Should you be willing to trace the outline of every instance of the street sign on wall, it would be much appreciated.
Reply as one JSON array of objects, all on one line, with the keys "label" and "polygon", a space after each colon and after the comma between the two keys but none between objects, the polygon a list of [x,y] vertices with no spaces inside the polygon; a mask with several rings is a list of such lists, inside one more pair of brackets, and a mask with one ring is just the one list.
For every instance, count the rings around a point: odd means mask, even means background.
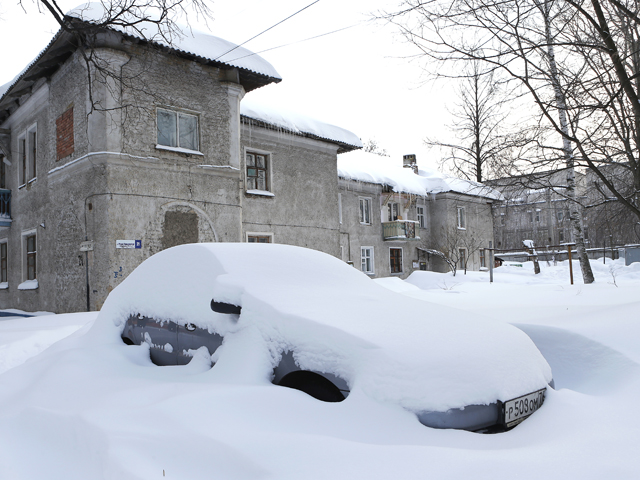
[{"label": "street sign on wall", "polygon": [[119,249],[141,249],[141,244],[142,244],[141,240],[116,240],[116,248]]}]

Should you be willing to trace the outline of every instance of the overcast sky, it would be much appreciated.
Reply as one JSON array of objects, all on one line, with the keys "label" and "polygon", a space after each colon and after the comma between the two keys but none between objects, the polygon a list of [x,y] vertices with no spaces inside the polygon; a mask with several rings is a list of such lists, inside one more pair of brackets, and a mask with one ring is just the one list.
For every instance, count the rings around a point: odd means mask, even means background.
[{"label": "overcast sky", "polygon": [[[440,155],[438,150],[428,149],[423,143],[425,137],[444,139],[448,134],[444,124],[448,123],[446,106],[455,101],[450,85],[425,81],[422,60],[409,60],[417,52],[404,42],[393,26],[369,21],[371,13],[379,9],[394,10],[399,0],[320,0],[305,10],[243,46],[255,52],[295,42],[299,42],[260,54],[278,70],[283,79],[281,83],[261,88],[247,95],[265,105],[283,107],[351,130],[364,141],[374,138],[393,158],[401,158],[403,154],[416,153],[420,165],[435,167]],[[18,0],[3,0],[0,10],[0,43],[3,47],[1,56],[0,85],[10,81],[43,49],[57,30],[57,24],[48,13],[39,13],[35,0],[23,0],[26,12],[16,4]],[[240,44],[310,4],[314,0],[216,0],[212,5],[214,20],[208,22],[208,29],[212,34]],[[76,0],[59,0],[59,4],[67,11],[83,2]],[[190,23],[200,30],[207,31],[207,26],[190,17]],[[302,40],[351,26],[344,30],[307,41]]]}]

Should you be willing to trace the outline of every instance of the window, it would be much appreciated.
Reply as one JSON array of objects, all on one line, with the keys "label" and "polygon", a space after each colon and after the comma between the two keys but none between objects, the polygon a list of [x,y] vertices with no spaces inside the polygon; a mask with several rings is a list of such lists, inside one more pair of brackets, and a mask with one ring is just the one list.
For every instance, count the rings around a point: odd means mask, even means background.
[{"label": "window", "polygon": [[466,267],[466,253],[465,249],[459,249],[459,257],[458,268],[463,269],[467,268]]},{"label": "window", "polygon": [[374,257],[374,252],[373,247],[361,247],[361,269],[364,273],[369,274],[374,274],[374,263],[373,265]]},{"label": "window", "polygon": [[19,185],[23,185],[26,184],[27,172],[27,152],[26,137],[23,136],[18,139],[19,166]]},{"label": "window", "polygon": [[26,280],[36,280],[36,237],[35,233],[25,236],[26,252]]},{"label": "window", "polygon": [[168,147],[184,149],[194,151],[199,151],[199,135],[198,116],[190,114],[162,109],[157,109],[157,139],[158,145]]},{"label": "window", "polygon": [[563,212],[564,211],[559,211],[558,210],[557,215],[558,222],[562,222],[564,217]]},{"label": "window", "polygon": [[501,213],[500,216],[501,214],[501,219],[500,223],[502,227],[503,226],[505,225],[505,213]]},{"label": "window", "polygon": [[35,126],[29,130],[27,135],[29,152],[28,155],[28,180],[32,180],[36,178],[37,138],[37,130]]},{"label": "window", "polygon": [[398,215],[399,207],[398,203],[394,202],[388,202],[387,206],[388,212],[388,221],[394,221],[398,219]]},{"label": "window", "polygon": [[533,223],[533,213],[532,211],[528,211],[527,214],[528,214],[528,218],[530,223]]},{"label": "window", "polygon": [[462,229],[466,229],[466,218],[465,207],[457,207],[457,228]]},{"label": "window", "polygon": [[0,283],[8,283],[8,269],[7,242],[2,242],[4,243],[0,243]]},{"label": "window", "polygon": [[403,269],[402,260],[402,248],[390,248],[390,267],[391,273],[402,273]]},{"label": "window", "polygon": [[426,226],[425,207],[421,206],[417,206],[417,217],[420,229],[421,228],[426,228]]},{"label": "window", "polygon": [[559,238],[559,242],[561,243],[565,241],[564,235],[564,231],[563,230],[559,230],[558,233]]},{"label": "window", "polygon": [[481,268],[486,268],[486,264],[485,249],[479,249],[480,267]]},{"label": "window", "polygon": [[340,192],[338,195],[338,207],[339,223],[341,224],[343,223],[342,214],[342,195]]},{"label": "window", "polygon": [[535,221],[538,222],[540,221],[540,209],[536,209],[535,214]]},{"label": "window", "polygon": [[359,199],[360,211],[359,209],[360,214],[359,216],[361,224],[371,224],[371,199],[369,198],[360,197]]},{"label": "window", "polygon": [[270,234],[263,235],[255,234],[248,234],[247,237],[247,242],[250,243],[272,243],[272,235]]},{"label": "window", "polygon": [[246,164],[246,186],[247,190],[269,191],[268,160],[268,155],[251,152],[246,152],[245,156]]}]

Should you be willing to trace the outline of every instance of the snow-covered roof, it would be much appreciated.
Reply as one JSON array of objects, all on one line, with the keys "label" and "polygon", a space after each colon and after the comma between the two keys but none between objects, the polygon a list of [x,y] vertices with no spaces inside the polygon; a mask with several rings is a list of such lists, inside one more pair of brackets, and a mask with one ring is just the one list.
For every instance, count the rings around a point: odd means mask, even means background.
[{"label": "snow-covered roof", "polygon": [[317,120],[308,116],[277,107],[272,107],[263,105],[249,99],[244,99],[241,104],[241,115],[289,132],[311,136],[336,142],[353,148],[360,148],[363,146],[360,138],[353,133],[340,127]]},{"label": "snow-covered roof", "polygon": [[[109,27],[131,36],[169,47],[177,51],[195,55],[204,59],[218,62],[281,80],[280,75],[272,65],[257,54],[218,37],[186,27],[182,27],[180,32],[168,32],[152,22],[143,22],[136,24],[136,28],[111,25]],[[68,12],[67,16],[80,19],[85,22],[99,25],[106,19],[108,14],[101,3],[86,3],[75,8]]]},{"label": "snow-covered roof", "polygon": [[419,168],[417,176],[411,168],[404,168],[401,160],[386,157],[363,151],[356,151],[338,156],[338,176],[345,179],[387,185],[397,192],[426,196],[428,194],[434,194],[448,192],[454,192],[499,200],[503,199],[501,193],[481,183],[456,178],[428,168]]}]

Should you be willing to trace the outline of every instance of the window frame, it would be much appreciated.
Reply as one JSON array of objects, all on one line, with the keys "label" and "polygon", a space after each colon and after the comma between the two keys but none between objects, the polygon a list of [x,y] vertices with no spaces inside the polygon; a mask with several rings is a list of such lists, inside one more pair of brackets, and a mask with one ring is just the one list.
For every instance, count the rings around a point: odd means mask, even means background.
[{"label": "window frame", "polygon": [[[245,194],[246,193],[254,195],[274,196],[273,174],[273,152],[259,149],[256,148],[244,147],[243,152],[243,169]],[[266,175],[265,184],[266,182],[266,190],[256,189],[249,188],[248,178],[247,154],[260,155],[265,157],[266,166],[264,170]]]},{"label": "window frame", "polygon": [[[31,281],[37,281],[38,277],[38,240],[37,229],[24,230],[21,235],[22,251],[22,282]],[[29,251],[29,239],[34,237],[34,251]],[[33,278],[30,278],[31,275],[29,263],[29,258],[33,258]]]},{"label": "window frame", "polygon": [[[375,273],[374,258],[375,260],[374,251],[374,246],[360,246],[361,252],[361,271],[368,275],[374,275]],[[370,269],[365,269],[365,264],[367,263],[367,259],[369,264]]]},{"label": "window frame", "polygon": [[480,268],[487,268],[486,265],[486,256],[485,249],[480,247],[479,252]]},{"label": "window frame", "polygon": [[[390,274],[400,274],[404,273],[403,264],[403,249],[400,247],[389,247],[389,258]],[[398,258],[395,260],[392,251],[399,252]],[[396,263],[396,267],[394,270],[394,263]]]},{"label": "window frame", "polygon": [[401,216],[400,211],[400,204],[397,202],[393,201],[389,201],[388,203],[387,201],[387,217],[389,222],[393,221],[397,221],[400,216]]},{"label": "window frame", "polygon": [[18,136],[18,182],[19,188],[25,186],[27,182],[27,173],[28,169],[27,164],[27,154],[26,133]]},{"label": "window frame", "polygon": [[560,210],[556,212],[556,216],[557,220],[559,223],[564,221],[564,212],[561,210]]},{"label": "window frame", "polygon": [[[359,197],[359,218],[360,224],[365,225],[372,225],[371,218],[372,201],[371,197]],[[367,205],[367,218],[365,218],[363,209],[362,205]]]},{"label": "window frame", "polygon": [[458,258],[459,256],[458,263],[458,269],[465,269],[468,263],[466,248],[459,248],[458,251]]},{"label": "window frame", "polygon": [[463,206],[457,206],[457,228],[461,230],[466,230],[466,208]]},{"label": "window frame", "polygon": [[418,223],[420,228],[424,229],[428,228],[426,226],[426,208],[427,207],[418,205],[419,206],[416,206],[417,217]]},{"label": "window frame", "polygon": [[26,136],[26,143],[28,148],[27,157],[27,183],[34,182],[37,178],[37,155],[38,151],[37,144],[38,137],[37,130],[37,123],[31,126],[27,131]]},{"label": "window frame", "polygon": [[[270,232],[246,232],[245,239],[246,243],[274,243],[274,234]],[[269,241],[251,241],[251,238],[262,239],[266,239]]]},{"label": "window frame", "polygon": [[[200,150],[201,146],[201,140],[200,113],[198,112],[175,108],[162,106],[156,106],[156,149],[160,149],[165,150],[203,155]],[[175,130],[176,146],[168,145],[160,143],[160,127],[158,119],[160,111],[167,112],[175,115],[175,123],[176,125]],[[194,117],[196,120],[196,133],[195,137],[197,145],[195,149],[184,147],[180,145],[180,115],[187,117]]]}]

